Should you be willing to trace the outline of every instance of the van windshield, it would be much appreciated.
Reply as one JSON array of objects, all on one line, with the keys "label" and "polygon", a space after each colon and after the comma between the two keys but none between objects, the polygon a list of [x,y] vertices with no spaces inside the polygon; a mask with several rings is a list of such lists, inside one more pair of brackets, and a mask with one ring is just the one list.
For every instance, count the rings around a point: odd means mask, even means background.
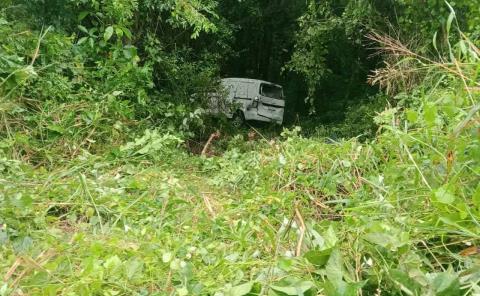
[{"label": "van windshield", "polygon": [[267,97],[278,99],[283,99],[283,92],[281,87],[275,85],[267,84],[261,84],[260,89],[260,94]]}]

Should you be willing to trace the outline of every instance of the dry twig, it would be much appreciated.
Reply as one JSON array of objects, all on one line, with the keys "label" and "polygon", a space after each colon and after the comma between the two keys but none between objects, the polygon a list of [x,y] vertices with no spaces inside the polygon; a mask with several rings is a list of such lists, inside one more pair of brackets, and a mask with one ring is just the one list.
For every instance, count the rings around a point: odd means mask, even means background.
[{"label": "dry twig", "polygon": [[202,193],[203,200],[208,211],[212,217],[213,218],[217,217],[216,216],[215,211],[213,209],[212,205],[208,196],[208,194]]},{"label": "dry twig", "polygon": [[301,255],[301,249],[303,244],[304,234],[305,236],[306,227],[302,216],[297,206],[295,206],[295,215],[298,221],[300,229],[300,237],[297,244],[296,251],[296,255],[297,257]]}]

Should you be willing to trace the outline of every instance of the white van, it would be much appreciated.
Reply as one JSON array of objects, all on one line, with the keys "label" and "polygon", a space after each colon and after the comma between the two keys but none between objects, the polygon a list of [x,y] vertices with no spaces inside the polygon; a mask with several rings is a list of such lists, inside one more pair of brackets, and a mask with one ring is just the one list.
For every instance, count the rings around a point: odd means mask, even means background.
[{"label": "white van", "polygon": [[225,90],[226,96],[225,102],[232,106],[226,109],[216,107],[217,112],[221,109],[224,114],[229,118],[234,118],[234,125],[238,125],[245,121],[251,121],[274,122],[278,124],[282,124],[283,120],[285,103],[282,86],[269,82],[255,79],[237,78],[226,78],[221,80],[221,84]]}]

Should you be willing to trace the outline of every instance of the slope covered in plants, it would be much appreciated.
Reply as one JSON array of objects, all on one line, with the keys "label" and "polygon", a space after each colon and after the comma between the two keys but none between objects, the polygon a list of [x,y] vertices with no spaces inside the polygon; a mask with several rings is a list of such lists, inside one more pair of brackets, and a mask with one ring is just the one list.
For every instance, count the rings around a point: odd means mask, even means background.
[{"label": "slope covered in plants", "polygon": [[[277,36],[257,49],[264,55],[274,48],[276,38],[297,42],[290,61],[285,64],[291,79],[303,74],[311,102],[303,107],[313,110],[323,105],[322,83],[335,81],[324,62],[336,51],[329,46],[343,31],[346,43],[350,36],[360,38],[351,55],[370,50],[380,54],[368,80],[382,89],[362,85],[366,97],[350,104],[343,125],[316,125],[318,117],[309,117],[308,131],[292,126],[273,136],[268,128],[234,129],[220,120],[209,117],[202,102],[191,102],[191,92],[211,91],[218,76],[238,56],[222,62],[221,52],[233,50],[247,33],[238,29],[242,22],[260,22],[267,31],[269,14],[282,4],[244,1],[237,15],[213,1],[70,1],[65,7],[53,1],[11,1],[0,5],[0,268],[2,276],[0,295],[413,295],[475,295],[480,293],[480,127],[478,20],[468,14],[469,2],[448,5],[437,8],[446,16],[442,27],[429,48],[414,47],[373,31],[382,18],[381,4],[372,1],[348,2],[342,15],[331,2],[295,6],[303,16],[298,28],[285,25],[286,39]],[[192,154],[189,144],[220,127],[223,134],[209,157]],[[400,0],[394,4],[402,8],[399,24],[418,22],[425,39],[432,27],[420,21],[426,11],[413,11]],[[372,47],[363,49],[363,30],[369,30]],[[272,72],[286,57],[277,57],[265,71]],[[331,25],[332,31],[317,26],[320,19]],[[352,88],[363,74],[351,76]],[[336,56],[347,64],[349,56]],[[43,20],[32,18],[33,13],[41,14]],[[332,139],[332,133],[338,133],[343,139]],[[241,13],[253,15],[244,21]]]}]

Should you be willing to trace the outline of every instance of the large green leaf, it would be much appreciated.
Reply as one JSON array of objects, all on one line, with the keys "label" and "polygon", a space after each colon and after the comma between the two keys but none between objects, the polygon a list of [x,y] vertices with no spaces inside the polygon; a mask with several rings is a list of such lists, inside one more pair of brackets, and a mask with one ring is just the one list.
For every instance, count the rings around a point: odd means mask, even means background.
[{"label": "large green leaf", "polygon": [[441,186],[443,187],[438,188],[434,193],[435,198],[438,202],[446,204],[451,204],[455,201],[455,197],[453,192],[446,186]]},{"label": "large green leaf", "polygon": [[311,250],[304,254],[304,257],[311,263],[317,266],[318,267],[323,267],[327,262],[330,257],[331,252],[332,254],[332,248],[319,251],[321,250]]},{"label": "large green leaf", "polygon": [[398,269],[393,269],[389,272],[392,279],[398,288],[402,291],[409,295],[420,295],[421,287],[416,281],[411,278],[404,272]]},{"label": "large green leaf", "polygon": [[108,41],[112,36],[114,32],[114,28],[111,26],[110,26],[106,28],[103,36],[105,41]]},{"label": "large green leaf", "polygon": [[436,275],[432,282],[432,287],[434,291],[436,296],[452,296],[461,295],[460,284],[459,280],[457,275],[449,272],[443,272]]},{"label": "large green leaf", "polygon": [[225,296],[240,296],[247,295],[252,289],[254,282],[251,281],[240,285],[235,286],[225,292]]},{"label": "large green leaf", "polygon": [[132,259],[125,264],[125,270],[127,278],[131,280],[131,279],[139,277],[141,277],[141,273],[143,268],[143,262],[137,259]]},{"label": "large green leaf", "polygon": [[357,291],[362,287],[364,283],[347,283],[343,281],[333,283],[330,281],[326,281],[323,287],[324,287],[324,291],[326,295],[327,296],[355,296],[357,295]]},{"label": "large green leaf", "polygon": [[435,124],[435,122],[437,115],[437,109],[435,105],[431,103],[427,103],[424,107],[424,114],[423,114],[425,122],[431,126]]},{"label": "large green leaf", "polygon": [[326,266],[326,271],[327,277],[331,282],[335,284],[341,282],[343,278],[343,261],[342,256],[339,250],[338,249],[334,249],[331,253]]},{"label": "large green leaf", "polygon": [[310,281],[306,281],[294,278],[287,278],[274,285],[272,285],[269,287],[275,291],[283,293],[287,295],[294,295],[303,296],[306,292],[314,287],[314,283]]}]

